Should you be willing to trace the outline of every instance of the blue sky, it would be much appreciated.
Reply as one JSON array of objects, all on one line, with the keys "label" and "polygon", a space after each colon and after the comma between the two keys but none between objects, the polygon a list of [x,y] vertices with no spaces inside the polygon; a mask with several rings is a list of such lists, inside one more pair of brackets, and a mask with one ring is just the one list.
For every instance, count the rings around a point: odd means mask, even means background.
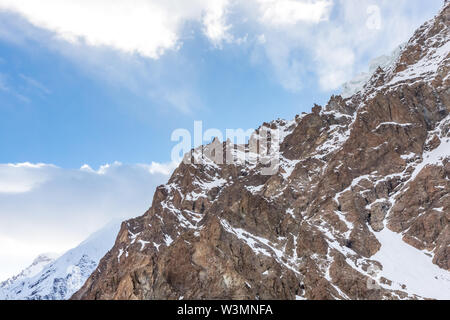
[{"label": "blue sky", "polygon": [[[349,36],[357,38],[356,33],[343,38],[341,45],[328,47],[319,41],[313,41],[301,34],[290,39],[278,39],[279,34],[303,29],[315,36],[327,31],[327,24],[335,23],[345,31],[339,15],[344,9],[334,2],[327,18],[331,21],[309,22],[300,21],[277,32],[255,23],[243,22],[245,10],[234,6],[225,23],[233,26],[234,38],[247,37],[247,41],[242,43],[223,41],[219,48],[202,31],[201,22],[187,20],[185,28],[179,30],[179,46],[178,50],[168,49],[156,59],[133,52],[124,52],[108,46],[93,46],[61,40],[53,29],[45,29],[45,21],[32,24],[33,17],[27,17],[19,8],[1,12],[2,27],[9,36],[0,37],[0,81],[11,90],[0,90],[0,128],[1,144],[0,163],[35,162],[50,163],[69,168],[78,168],[86,163],[94,167],[115,161],[127,163],[169,162],[172,145],[170,134],[176,128],[192,129],[194,120],[204,120],[204,127],[225,128],[253,128],[278,117],[291,119],[297,114],[310,109],[314,103],[325,104],[331,93],[339,92],[340,83],[336,82],[333,89],[320,87],[320,72],[333,73],[333,67],[321,71],[319,65],[333,52],[326,52],[318,62],[314,61],[314,48],[323,45],[325,51],[336,49],[347,50],[355,55],[354,62],[343,65],[347,78],[364,68],[368,59],[392,49],[399,37],[405,40],[418,24],[431,17],[439,8],[441,1],[408,1],[405,12],[395,12],[405,17],[407,26],[393,32],[381,29],[360,43],[368,47],[359,54],[357,40],[348,40]],[[362,2],[358,6],[368,17],[351,25],[349,29],[365,27],[369,16],[364,10],[370,4]],[[300,84],[293,89],[283,83],[290,77],[295,77]],[[256,39],[264,34],[267,42],[261,45]],[[386,15],[388,20],[390,7],[385,4]],[[294,70],[290,75],[283,65]],[[280,44],[267,44],[272,39]],[[42,10],[50,10],[51,2]],[[291,45],[290,41],[299,41],[298,45]],[[375,42],[384,39],[384,44]],[[383,20],[382,25],[391,23]]]},{"label": "blue sky", "polygon": [[[339,93],[342,83],[365,70],[370,60],[393,49],[409,38],[417,27],[437,13],[443,2],[439,0],[356,1],[352,0],[257,0],[242,1],[222,0],[155,0],[119,1],[93,0],[86,2],[71,0],[0,0],[0,165],[0,216],[4,219],[14,216],[17,222],[0,226],[0,237],[7,237],[13,247],[19,233],[23,244],[27,239],[20,222],[38,227],[48,235],[42,238],[42,245],[19,257],[11,258],[12,250],[0,251],[0,259],[18,262],[0,273],[0,280],[25,264],[42,251],[62,250],[75,244],[108,220],[105,210],[111,211],[111,218],[137,216],[150,204],[154,186],[165,181],[172,167],[170,156],[174,142],[170,141],[171,132],[179,127],[193,131],[193,120],[202,120],[205,129],[255,128],[264,122],[279,118],[293,119],[296,114],[310,111],[314,103],[325,105],[331,94]],[[111,207],[96,208],[96,213],[89,209],[97,199],[90,197],[81,209],[72,200],[82,198],[82,188],[111,200]],[[67,241],[55,247],[55,239],[68,230],[67,221],[75,216],[78,209],[89,213],[91,224],[72,223]],[[135,188],[147,190],[144,196],[140,191],[126,200],[136,204],[127,208],[124,203],[114,205],[124,180]],[[30,214],[31,208],[13,209],[16,201],[32,203],[40,208],[39,214]],[[56,184],[60,191],[60,207],[47,205]],[[142,170],[149,176],[136,182],[136,170]],[[115,180],[111,189],[103,187],[104,178]],[[101,170],[104,164],[113,164],[117,170]],[[86,182],[73,187],[73,180]],[[79,169],[86,164],[90,167],[84,171]]]},{"label": "blue sky", "polygon": [[[76,50],[85,50],[84,54],[93,54],[100,59],[105,58],[116,72],[130,72],[125,79],[111,80],[108,72],[102,69],[110,66],[97,66],[98,61],[92,61],[92,68],[99,68],[98,72],[84,69],[82,57],[76,61],[39,41],[50,37],[45,31],[37,30],[38,39],[26,38],[19,45],[5,41],[0,41],[0,52],[2,59],[0,70],[3,79],[12,90],[0,92],[1,105],[0,134],[2,138],[0,163],[35,162],[51,163],[70,168],[78,168],[87,163],[94,167],[114,161],[130,163],[166,162],[170,161],[170,151],[174,144],[170,140],[171,131],[178,128],[192,129],[194,120],[203,120],[205,128],[254,128],[265,122],[279,117],[290,118],[303,111],[308,111],[314,103],[326,103],[331,91],[318,90],[312,71],[305,77],[300,91],[285,90],[265,65],[256,65],[251,61],[252,47],[232,45],[217,50],[200,34],[186,41],[178,51],[167,53],[156,61],[135,55],[123,57],[123,53],[111,50],[77,46]],[[175,94],[181,89],[179,100],[169,101],[156,92],[156,98],[147,92],[152,90],[154,71],[162,79],[155,89]],[[63,50],[70,50],[69,45],[62,43]],[[142,70],[135,69],[148,67],[148,75]],[[13,17],[14,23],[21,18]]]}]

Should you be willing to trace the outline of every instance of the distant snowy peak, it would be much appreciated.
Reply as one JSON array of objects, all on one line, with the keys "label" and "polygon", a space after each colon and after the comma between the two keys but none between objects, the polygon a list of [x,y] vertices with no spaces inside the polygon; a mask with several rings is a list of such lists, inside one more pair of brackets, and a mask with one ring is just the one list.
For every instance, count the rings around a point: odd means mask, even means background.
[{"label": "distant snowy peak", "polygon": [[41,254],[34,259],[31,265],[31,266],[40,264],[46,265],[44,264],[49,263],[55,260],[61,256],[61,254],[55,253],[44,253],[42,254]]},{"label": "distant snowy peak", "polygon": [[371,61],[368,72],[359,74],[353,79],[343,85],[341,95],[345,100],[354,96],[366,96],[370,97],[370,93],[386,88],[393,89],[404,83],[413,83],[419,81],[429,82],[437,80],[443,83],[448,79],[448,62],[450,58],[450,37],[449,18],[444,12],[448,6],[447,0],[440,13],[417,30],[409,41],[395,49],[389,56],[382,56]]},{"label": "distant snowy peak", "polygon": [[28,268],[23,271],[23,276],[26,277],[32,277],[39,273],[45,266],[51,263],[57,259],[60,255],[55,253],[46,253],[39,255],[32,263]]},{"label": "distant snowy peak", "polygon": [[354,77],[353,79],[347,82],[342,85],[342,91],[341,96],[345,99],[349,98],[355,94],[361,91],[364,87],[369,81],[376,71],[380,68],[385,71],[396,63],[399,58],[402,51],[405,48],[406,44],[402,44],[395,49],[390,55],[383,55],[371,60],[369,64],[369,68],[368,72],[363,72]]},{"label": "distant snowy peak", "polygon": [[75,248],[70,250],[58,258],[55,254],[46,254],[38,256],[29,267],[16,276],[0,284],[0,300],[64,300],[70,298],[73,293],[79,289],[97,266],[99,261],[113,245],[120,226],[120,221],[114,221],[92,235]]},{"label": "distant snowy peak", "polygon": [[43,270],[43,268],[54,261],[58,258],[58,254],[52,253],[46,253],[40,255],[33,260],[32,264],[18,274],[0,283],[0,289],[4,288],[17,281],[32,277],[36,275]]}]

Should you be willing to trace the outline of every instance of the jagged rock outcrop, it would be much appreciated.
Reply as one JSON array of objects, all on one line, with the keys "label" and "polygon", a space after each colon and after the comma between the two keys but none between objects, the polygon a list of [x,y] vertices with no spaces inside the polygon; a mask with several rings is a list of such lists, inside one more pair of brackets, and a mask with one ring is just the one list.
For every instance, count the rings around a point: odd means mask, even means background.
[{"label": "jagged rock outcrop", "polygon": [[210,145],[193,150],[189,157],[201,160],[198,164],[181,163],[167,184],[157,189],[150,209],[142,216],[123,223],[115,244],[73,299],[373,299],[450,298],[449,248],[450,244],[450,178],[450,81],[449,77],[450,43],[450,6],[447,1],[439,15],[421,27],[390,63],[376,69],[365,85],[349,98],[333,96],[325,107],[315,106],[310,114],[303,114],[292,121],[279,120],[265,124],[255,132],[251,139],[257,139],[264,128],[278,129],[281,133],[279,170],[273,175],[263,175],[264,165],[251,158],[237,163],[218,164],[211,160],[212,149],[219,150],[222,146],[235,160],[251,150],[251,144],[228,151],[230,141],[222,144],[217,139]]}]

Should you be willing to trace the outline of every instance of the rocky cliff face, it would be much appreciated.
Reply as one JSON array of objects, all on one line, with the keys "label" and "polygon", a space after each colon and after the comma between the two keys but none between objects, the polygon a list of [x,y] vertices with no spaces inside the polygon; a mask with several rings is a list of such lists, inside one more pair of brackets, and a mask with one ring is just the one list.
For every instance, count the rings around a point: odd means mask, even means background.
[{"label": "rocky cliff face", "polygon": [[[450,178],[450,81],[449,77],[450,45],[450,6],[447,1],[439,15],[419,28],[394,61],[377,69],[360,91],[347,98],[333,96],[325,107],[315,106],[310,114],[299,115],[291,122],[279,120],[263,125],[251,138],[256,139],[264,127],[281,130],[280,168],[275,175],[262,175],[263,165],[250,161],[241,163],[215,164],[208,155],[217,145],[228,146],[215,140],[211,145],[193,150],[190,156],[201,160],[200,164],[181,164],[166,185],[157,188],[152,206],[143,216],[123,223],[114,247],[101,261],[97,269],[73,298],[80,299],[385,299],[450,298]],[[249,149],[247,144],[231,151],[232,156],[239,157]]]}]

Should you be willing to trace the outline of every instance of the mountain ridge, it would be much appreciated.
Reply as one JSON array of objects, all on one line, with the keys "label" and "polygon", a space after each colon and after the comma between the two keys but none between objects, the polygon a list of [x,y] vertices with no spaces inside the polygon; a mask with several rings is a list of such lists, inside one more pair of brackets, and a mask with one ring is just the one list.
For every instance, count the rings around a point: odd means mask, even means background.
[{"label": "mountain ridge", "polygon": [[292,121],[278,120],[263,124],[249,139],[258,140],[262,128],[281,130],[279,173],[269,176],[262,174],[263,165],[251,161],[236,161],[231,164],[218,164],[211,160],[213,151],[222,148],[237,160],[250,149],[249,145],[228,149],[230,142],[221,143],[216,139],[211,144],[194,149],[184,159],[197,158],[197,163],[180,163],[167,184],[157,188],[151,208],[142,216],[123,223],[113,248],[101,260],[96,270],[72,299],[395,299],[450,298],[450,230],[449,223],[450,201],[448,194],[450,187],[450,81],[449,76],[450,6],[447,0],[440,13],[417,30],[392,63],[376,69],[364,86],[349,97],[333,96],[325,107],[315,105],[311,113],[299,115]]}]

